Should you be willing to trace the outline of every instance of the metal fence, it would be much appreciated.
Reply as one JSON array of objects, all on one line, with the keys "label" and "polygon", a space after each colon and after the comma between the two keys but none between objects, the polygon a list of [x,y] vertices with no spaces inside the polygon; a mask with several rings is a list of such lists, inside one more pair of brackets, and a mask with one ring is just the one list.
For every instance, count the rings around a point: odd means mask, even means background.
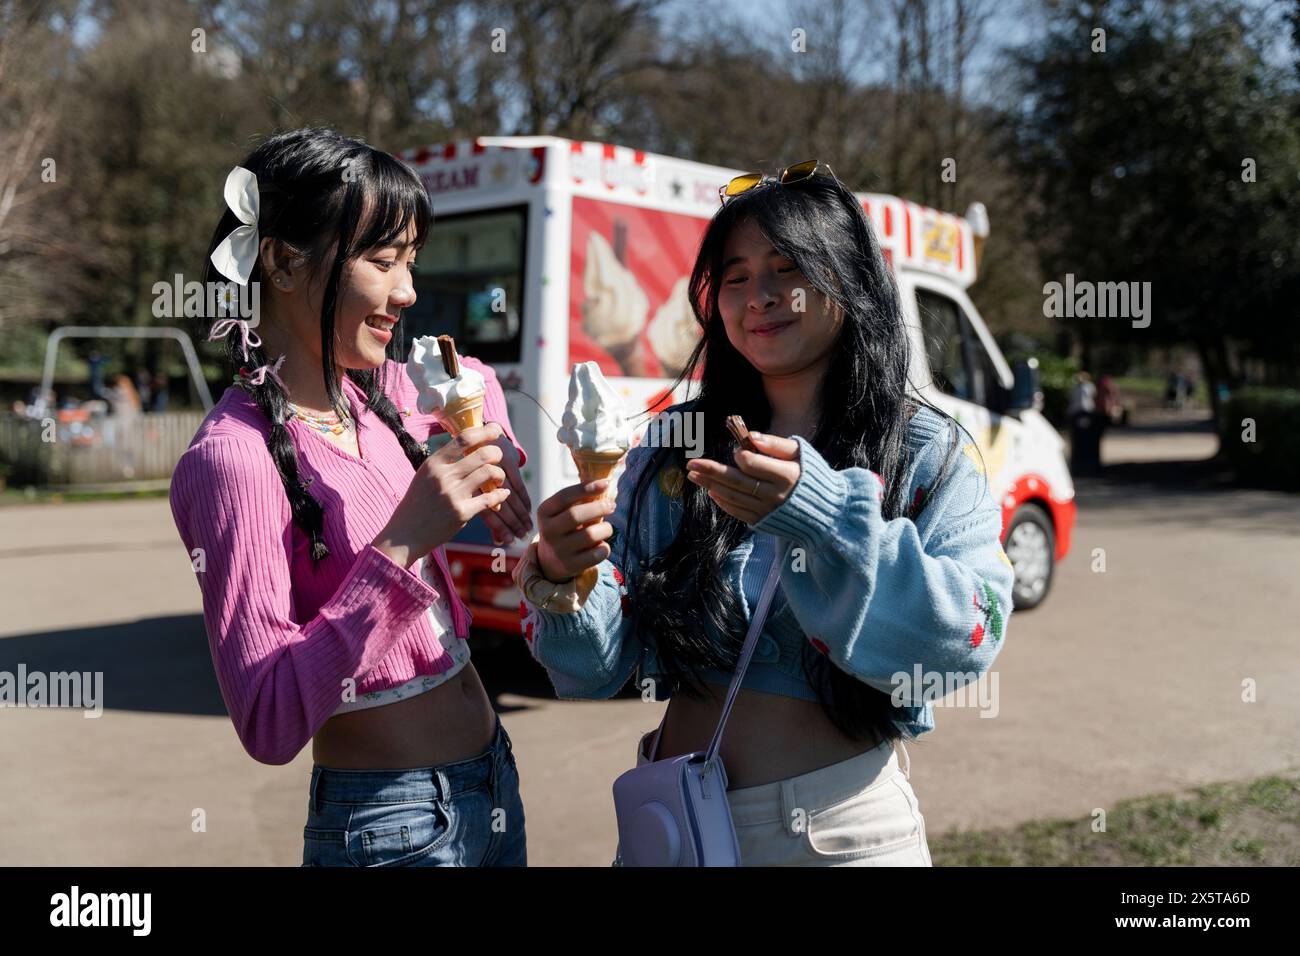
[{"label": "metal fence", "polygon": [[206,413],[199,411],[144,413],[127,418],[97,414],[80,414],[63,410],[42,419],[34,419],[8,414],[0,414],[0,459],[7,467],[9,484],[67,487],[169,479],[181,455],[188,446]]}]

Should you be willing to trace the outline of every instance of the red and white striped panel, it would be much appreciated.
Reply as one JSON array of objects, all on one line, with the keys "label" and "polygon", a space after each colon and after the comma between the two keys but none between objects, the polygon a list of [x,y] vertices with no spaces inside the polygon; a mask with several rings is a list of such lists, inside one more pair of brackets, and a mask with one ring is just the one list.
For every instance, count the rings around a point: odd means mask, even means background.
[{"label": "red and white striped panel", "polygon": [[964,218],[896,197],[882,194],[860,194],[859,198],[881,245],[896,265],[921,269],[947,275],[965,287],[974,281],[973,232],[969,223]]},{"label": "red and white striped panel", "polygon": [[[423,146],[402,151],[396,154],[398,158],[409,164],[419,166],[431,161],[442,160],[453,160],[457,158],[480,155],[492,148],[483,145],[476,139],[449,143]],[[499,150],[505,147],[494,147]]]},{"label": "red and white striped panel", "polygon": [[650,189],[650,168],[645,151],[609,144],[587,141],[571,141],[569,145],[569,168],[572,181],[576,184],[603,184],[607,190],[628,189],[643,195]]}]

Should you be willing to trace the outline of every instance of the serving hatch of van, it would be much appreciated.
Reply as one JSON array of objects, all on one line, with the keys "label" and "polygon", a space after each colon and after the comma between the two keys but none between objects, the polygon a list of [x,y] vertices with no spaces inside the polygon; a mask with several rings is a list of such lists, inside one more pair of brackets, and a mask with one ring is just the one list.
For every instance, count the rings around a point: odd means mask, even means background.
[{"label": "serving hatch of van", "polygon": [[[398,154],[419,173],[432,198],[435,220],[418,260],[416,305],[404,311],[407,336],[450,334],[461,351],[493,366],[504,389],[513,430],[530,455],[523,474],[531,499],[538,502],[579,478],[572,457],[555,439],[573,365],[592,361],[636,418],[639,442],[653,413],[689,397],[690,381],[671,391],[700,335],[688,298],[688,280],[705,226],[718,207],[718,189],[739,171],[607,144],[543,137],[481,137],[475,140],[409,150]],[[1002,506],[1004,548],[1016,572],[1015,608],[1033,607],[1049,593],[1054,565],[1068,552],[1074,520],[1074,493],[1059,436],[1033,405],[1036,382],[1031,368],[1013,374],[966,292],[975,279],[988,220],[978,203],[963,218],[883,194],[858,194],[898,282],[912,339],[914,387],[920,396],[954,416],[973,436],[968,453],[979,459]],[[519,597],[509,574],[524,544],[496,549],[482,524],[475,521],[446,546],[450,568],[479,628],[517,633]]]}]

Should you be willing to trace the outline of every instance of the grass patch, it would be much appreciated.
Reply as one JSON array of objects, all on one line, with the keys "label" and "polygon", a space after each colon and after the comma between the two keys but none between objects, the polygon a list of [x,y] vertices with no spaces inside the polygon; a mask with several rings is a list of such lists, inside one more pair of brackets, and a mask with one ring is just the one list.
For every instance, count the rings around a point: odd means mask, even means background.
[{"label": "grass patch", "polygon": [[6,487],[0,494],[0,507],[16,505],[39,504],[56,504],[77,502],[127,500],[167,497],[169,492],[167,488],[125,491],[61,491],[42,488],[29,489]]},{"label": "grass patch", "polygon": [[1092,817],[1073,820],[1034,821],[1008,830],[952,831],[930,838],[931,853],[935,866],[1300,866],[1300,775],[1268,776],[1254,781],[1208,785],[1184,794],[1164,794],[1126,800],[1107,810],[1105,832],[1092,832]]},{"label": "grass patch", "polygon": [[[1149,377],[1115,377],[1114,381],[1121,394],[1121,398],[1143,399],[1143,404],[1152,404],[1163,403],[1167,386],[1167,380],[1163,378]],[[1198,378],[1193,390],[1192,399],[1199,404],[1206,405],[1209,401],[1208,387],[1206,382]]]}]

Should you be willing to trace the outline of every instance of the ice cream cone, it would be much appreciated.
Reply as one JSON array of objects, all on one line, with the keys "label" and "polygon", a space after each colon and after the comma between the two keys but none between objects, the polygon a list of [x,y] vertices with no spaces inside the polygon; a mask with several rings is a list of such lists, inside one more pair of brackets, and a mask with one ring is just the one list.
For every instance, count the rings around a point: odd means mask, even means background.
[{"label": "ice cream cone", "polygon": [[445,428],[452,434],[458,434],[463,431],[483,424],[484,395],[470,396],[464,399],[449,404],[437,413]]},{"label": "ice cream cone", "polygon": [[[571,453],[579,474],[580,483],[585,484],[593,481],[609,478],[614,472],[627,453],[623,450],[601,451],[575,450]],[[612,497],[615,487],[612,483],[603,494],[591,496],[583,501],[594,501],[604,497]]]},{"label": "ice cream cone", "polygon": [[[435,413],[438,419],[447,431],[454,436],[466,430],[483,425],[484,394],[470,395],[458,401],[450,403]],[[485,494],[501,486],[496,480],[490,480],[481,486],[481,491]],[[481,444],[468,449],[467,453],[474,451],[483,446]],[[490,506],[495,511],[500,511],[501,504]]]}]

